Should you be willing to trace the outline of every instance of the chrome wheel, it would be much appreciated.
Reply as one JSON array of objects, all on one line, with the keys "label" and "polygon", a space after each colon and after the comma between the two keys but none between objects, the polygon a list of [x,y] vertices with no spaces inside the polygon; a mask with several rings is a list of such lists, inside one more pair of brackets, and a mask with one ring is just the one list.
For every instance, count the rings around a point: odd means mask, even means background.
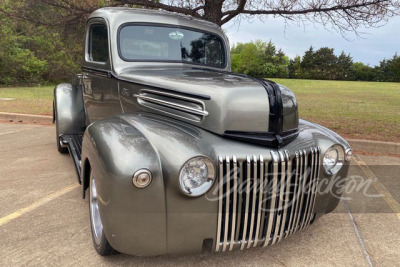
[{"label": "chrome wheel", "polygon": [[90,216],[93,235],[95,244],[98,246],[100,246],[102,238],[103,232],[103,227],[100,216],[98,204],[98,198],[96,186],[94,178],[92,174],[91,173],[90,180]]}]

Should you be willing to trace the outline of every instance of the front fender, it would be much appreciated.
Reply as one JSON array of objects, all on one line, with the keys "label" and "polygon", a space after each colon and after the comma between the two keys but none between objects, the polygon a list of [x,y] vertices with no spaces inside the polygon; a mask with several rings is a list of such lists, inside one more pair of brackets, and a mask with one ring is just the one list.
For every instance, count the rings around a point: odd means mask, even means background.
[{"label": "front fender", "polygon": [[[100,201],[99,208],[105,234],[112,247],[121,252],[141,256],[166,254],[166,213],[164,184],[159,157],[145,136],[136,128],[117,118],[96,121],[89,126],[84,135],[83,144],[82,162],[84,162],[82,173],[87,173],[89,166],[96,180],[96,185]],[[132,177],[135,172],[143,168],[151,170],[153,177],[151,184],[142,190],[133,186]],[[83,186],[88,184],[86,175]]]},{"label": "front fender", "polygon": [[85,130],[86,126],[84,106],[81,87],[74,87],[68,83],[60,84],[54,89],[54,102],[53,119],[57,124],[57,135],[74,134],[82,134]]}]

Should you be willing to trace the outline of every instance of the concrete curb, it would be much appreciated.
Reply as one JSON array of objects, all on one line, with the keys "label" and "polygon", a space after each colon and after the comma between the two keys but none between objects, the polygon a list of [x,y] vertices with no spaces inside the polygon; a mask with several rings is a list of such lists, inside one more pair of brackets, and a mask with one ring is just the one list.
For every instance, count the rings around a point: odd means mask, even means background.
[{"label": "concrete curb", "polygon": [[370,152],[380,154],[389,154],[400,155],[400,143],[392,142],[388,142],[374,141],[368,140],[350,139],[346,139],[349,143],[353,150],[360,151]]},{"label": "concrete curb", "polygon": [[47,124],[51,124],[53,119],[52,116],[39,115],[25,114],[14,113],[0,112],[0,121],[8,122],[11,120],[15,121],[13,122],[18,122],[22,121],[23,122],[34,123]]}]

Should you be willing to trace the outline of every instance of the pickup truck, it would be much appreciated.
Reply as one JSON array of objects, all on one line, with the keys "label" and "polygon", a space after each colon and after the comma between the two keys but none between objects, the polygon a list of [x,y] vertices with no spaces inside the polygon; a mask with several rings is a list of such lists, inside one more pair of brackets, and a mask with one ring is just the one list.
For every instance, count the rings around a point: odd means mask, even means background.
[{"label": "pickup truck", "polygon": [[75,75],[71,83],[59,84],[54,91],[54,121],[56,125],[56,144],[60,153],[70,153],[75,164],[78,180],[82,186],[83,199],[88,193],[90,221],[94,247],[100,255],[109,255],[117,252],[141,256],[190,253],[205,251],[219,252],[270,246],[307,227],[323,215],[334,210],[339,202],[341,190],[347,177],[352,151],[348,143],[336,133],[322,126],[300,119],[296,97],[291,90],[274,82],[231,72],[231,63],[228,39],[220,27],[209,22],[178,14],[154,10],[123,8],[102,8],[91,14],[87,21],[82,73]]}]

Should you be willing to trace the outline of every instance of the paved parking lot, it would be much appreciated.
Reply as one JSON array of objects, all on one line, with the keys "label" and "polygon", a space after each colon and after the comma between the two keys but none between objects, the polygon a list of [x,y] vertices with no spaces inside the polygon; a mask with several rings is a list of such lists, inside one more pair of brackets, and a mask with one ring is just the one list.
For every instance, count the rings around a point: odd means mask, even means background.
[{"label": "paved parking lot", "polygon": [[[224,266],[254,266],[277,265],[288,266],[299,265],[390,266],[400,266],[400,169],[400,158],[357,155],[351,169],[351,174],[370,179],[375,179],[365,192],[354,192],[349,195],[350,199],[342,201],[335,212],[323,217],[308,228],[269,248],[216,254],[208,253],[185,256],[135,257],[126,255],[117,255],[105,258],[98,256],[92,246],[89,222],[87,200],[83,200],[71,159],[68,155],[62,155],[57,152],[55,145],[55,127],[24,124],[11,124],[0,124],[0,200],[2,204],[0,208],[0,266],[21,265],[84,265],[88,266],[115,265],[164,265],[168,266],[185,265]],[[366,193],[375,197],[365,197]]]}]

